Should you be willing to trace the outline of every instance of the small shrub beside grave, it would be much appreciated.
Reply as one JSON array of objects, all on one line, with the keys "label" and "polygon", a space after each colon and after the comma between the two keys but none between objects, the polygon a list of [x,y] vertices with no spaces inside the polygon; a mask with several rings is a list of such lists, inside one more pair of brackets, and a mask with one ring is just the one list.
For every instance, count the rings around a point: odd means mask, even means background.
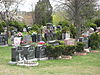
[{"label": "small shrub beside grave", "polygon": [[70,55],[74,55],[75,50],[76,46],[74,45],[66,45],[64,49],[62,54],[64,55],[68,55],[66,56]]},{"label": "small shrub beside grave", "polygon": [[84,48],[85,44],[82,42],[77,42],[76,48],[75,51],[78,52],[84,52]]},{"label": "small shrub beside grave", "polygon": [[49,44],[47,44],[46,47],[46,55],[49,57],[54,57],[52,58],[57,59],[57,57],[61,56],[64,49],[64,45],[59,45],[53,46]]}]

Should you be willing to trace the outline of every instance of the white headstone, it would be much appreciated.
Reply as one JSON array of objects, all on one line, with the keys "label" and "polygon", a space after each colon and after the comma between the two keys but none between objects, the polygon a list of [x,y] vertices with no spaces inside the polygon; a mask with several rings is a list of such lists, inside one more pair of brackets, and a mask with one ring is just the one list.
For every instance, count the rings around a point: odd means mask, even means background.
[{"label": "white headstone", "polygon": [[20,46],[21,38],[22,37],[15,37],[14,40],[14,46],[16,47]]},{"label": "white headstone", "polygon": [[70,37],[70,33],[68,31],[66,34],[66,37],[64,38],[69,39]]},{"label": "white headstone", "polygon": [[23,28],[23,31],[26,32],[27,32],[26,28]]}]

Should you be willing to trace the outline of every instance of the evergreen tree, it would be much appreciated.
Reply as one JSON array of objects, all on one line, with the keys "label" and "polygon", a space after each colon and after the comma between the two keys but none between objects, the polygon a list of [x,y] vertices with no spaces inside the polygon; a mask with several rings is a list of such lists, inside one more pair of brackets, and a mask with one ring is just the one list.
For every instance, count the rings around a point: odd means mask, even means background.
[{"label": "evergreen tree", "polygon": [[36,3],[38,4],[35,6],[35,23],[38,24],[42,25],[46,25],[46,23],[51,22],[52,22],[52,7],[49,0],[38,0],[40,1]]}]

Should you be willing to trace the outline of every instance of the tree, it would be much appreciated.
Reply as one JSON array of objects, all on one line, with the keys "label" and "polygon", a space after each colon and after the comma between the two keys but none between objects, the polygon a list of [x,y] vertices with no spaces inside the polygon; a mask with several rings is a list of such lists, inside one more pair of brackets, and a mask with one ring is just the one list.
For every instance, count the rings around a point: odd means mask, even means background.
[{"label": "tree", "polygon": [[99,18],[97,19],[96,19],[94,23],[98,26],[96,27],[100,27],[100,18]]},{"label": "tree", "polygon": [[38,0],[40,1],[36,3],[38,4],[35,6],[35,23],[38,24],[42,25],[46,25],[46,23],[51,22],[52,22],[52,7],[49,1],[50,0]]},{"label": "tree", "polygon": [[[82,12],[84,5],[85,7],[87,3],[90,4],[96,1],[97,0],[65,0],[65,3],[63,0],[61,1],[57,1],[63,5],[63,7],[65,10],[69,15],[68,14],[69,18],[76,28],[76,32],[77,32],[76,36],[76,40],[80,37],[82,30],[81,28],[83,27],[84,19],[83,18],[85,17],[82,16]],[[89,11],[87,9],[84,10]],[[63,2],[62,3],[62,1],[63,1]],[[84,14],[84,16],[85,16],[85,15]]]},{"label": "tree", "polygon": [[[4,22],[5,21],[7,28],[7,33],[6,31],[7,37],[8,40],[9,34],[8,35],[9,28],[8,30],[9,26],[9,21],[14,19],[13,18],[13,17],[17,12],[18,7],[21,3],[22,2],[24,1],[22,0],[0,0],[0,7],[1,11],[0,12],[1,18]],[[8,41],[7,42],[8,44]]]}]

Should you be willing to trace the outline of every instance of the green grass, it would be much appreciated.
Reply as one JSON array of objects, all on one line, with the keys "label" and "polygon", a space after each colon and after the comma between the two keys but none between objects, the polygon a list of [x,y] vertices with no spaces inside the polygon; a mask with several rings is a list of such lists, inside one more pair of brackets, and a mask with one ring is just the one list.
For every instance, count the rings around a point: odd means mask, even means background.
[{"label": "green grass", "polygon": [[9,65],[8,62],[10,61],[11,57],[11,47],[0,47],[0,75],[100,75],[100,53],[89,53],[88,55],[84,56],[74,56],[73,59],[69,60],[53,60],[43,61],[39,61],[39,66],[35,67],[24,67],[13,65]]}]

